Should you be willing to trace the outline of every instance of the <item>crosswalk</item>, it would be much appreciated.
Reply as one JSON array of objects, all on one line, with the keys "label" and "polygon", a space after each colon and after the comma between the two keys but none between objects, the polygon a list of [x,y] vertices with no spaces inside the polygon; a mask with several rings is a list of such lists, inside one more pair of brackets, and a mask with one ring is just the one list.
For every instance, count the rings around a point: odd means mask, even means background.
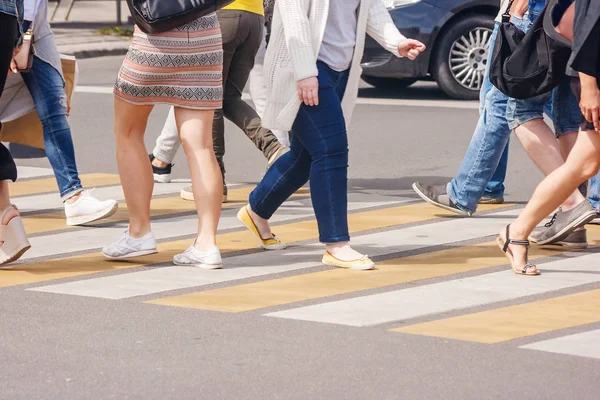
[{"label": "crosswalk", "polygon": [[114,198],[120,201],[119,211],[109,219],[87,227],[66,227],[55,183],[46,168],[27,168],[19,172],[26,179],[11,185],[12,199],[20,208],[33,247],[21,261],[0,270],[0,287],[61,296],[74,296],[117,301],[131,299],[157,307],[178,307],[224,313],[252,313],[258,318],[284,321],[289,320],[353,327],[378,327],[394,335],[410,335],[492,345],[518,340],[520,351],[546,352],[599,359],[600,317],[600,226],[588,226],[590,249],[573,253],[563,248],[533,248],[531,258],[539,263],[543,275],[533,278],[517,276],[506,267],[506,260],[494,243],[495,235],[519,213],[517,205],[483,205],[481,215],[469,219],[458,218],[408,197],[353,193],[349,197],[349,221],[353,244],[376,260],[377,269],[369,272],[334,269],[320,265],[322,251],[307,189],[300,190],[277,212],[272,221],[274,232],[292,247],[282,252],[264,252],[235,218],[236,211],[246,200],[252,187],[243,185],[230,188],[229,202],[225,204],[219,226],[218,244],[224,257],[224,269],[215,271],[171,266],[172,256],[188,247],[196,231],[195,204],[179,199],[178,192],[187,182],[156,185],[152,203],[153,229],[159,241],[159,254],[126,261],[107,261],[99,254],[102,246],[118,237],[126,227],[127,211],[118,177],[111,174],[92,174],[81,176],[85,186],[97,186],[95,194],[100,198]]}]

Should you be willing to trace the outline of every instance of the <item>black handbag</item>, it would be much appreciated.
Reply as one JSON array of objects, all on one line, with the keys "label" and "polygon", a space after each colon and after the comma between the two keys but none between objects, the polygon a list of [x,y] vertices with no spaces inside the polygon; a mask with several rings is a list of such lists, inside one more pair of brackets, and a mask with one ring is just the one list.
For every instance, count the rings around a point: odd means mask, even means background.
[{"label": "black handbag", "polygon": [[526,34],[510,22],[510,9],[512,1],[502,19],[492,54],[490,69],[490,82],[507,96],[518,99],[527,99],[549,92],[557,86],[565,75],[566,69],[571,53],[570,43],[564,38],[556,33],[552,21],[552,10],[560,0],[550,0],[530,29]]},{"label": "black handbag", "polygon": [[174,29],[220,9],[235,1],[233,0],[126,0],[134,21],[141,31],[148,33],[159,33],[168,31]]}]

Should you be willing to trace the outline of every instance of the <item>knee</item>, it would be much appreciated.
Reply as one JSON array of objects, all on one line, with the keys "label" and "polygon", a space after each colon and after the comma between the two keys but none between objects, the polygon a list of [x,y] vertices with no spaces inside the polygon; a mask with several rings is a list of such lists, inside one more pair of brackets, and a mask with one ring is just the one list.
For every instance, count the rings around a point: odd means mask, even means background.
[{"label": "knee", "polygon": [[186,152],[192,149],[197,150],[209,150],[213,151],[213,145],[212,138],[209,134],[203,135],[195,133],[185,132],[185,131],[180,133],[181,142]]},{"label": "knee", "polygon": [[600,168],[600,160],[596,157],[582,164],[579,168],[580,173],[580,177],[584,180],[588,180],[595,176]]}]

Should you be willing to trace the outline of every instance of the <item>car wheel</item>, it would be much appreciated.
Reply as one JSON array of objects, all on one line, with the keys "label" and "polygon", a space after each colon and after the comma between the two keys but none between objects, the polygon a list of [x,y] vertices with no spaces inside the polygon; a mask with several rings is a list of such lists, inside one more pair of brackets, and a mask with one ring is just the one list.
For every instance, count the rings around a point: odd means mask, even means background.
[{"label": "car wheel", "polygon": [[432,72],[440,88],[448,95],[457,99],[471,100],[478,99],[480,89],[482,85],[489,56],[491,56],[490,41],[494,25],[493,18],[483,15],[471,15],[454,23],[449,29],[445,31],[439,44],[434,58]]},{"label": "car wheel", "polygon": [[403,79],[389,78],[373,77],[367,76],[363,76],[362,79],[367,83],[377,88],[384,89],[395,89],[397,90],[406,88],[415,83],[418,79],[408,78]]}]

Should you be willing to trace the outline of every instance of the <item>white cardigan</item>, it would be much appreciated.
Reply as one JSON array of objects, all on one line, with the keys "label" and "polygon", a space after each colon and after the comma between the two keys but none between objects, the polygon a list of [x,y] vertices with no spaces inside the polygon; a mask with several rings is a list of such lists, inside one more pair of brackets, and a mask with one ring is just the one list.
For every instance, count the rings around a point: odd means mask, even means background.
[{"label": "white cardigan", "polygon": [[[301,105],[297,92],[297,81],[318,75],[317,60],[325,29],[329,10],[329,0],[276,0],[275,10],[270,41],[265,59],[265,72],[268,95],[267,105],[262,121],[264,127],[271,129],[290,130],[295,120]],[[350,123],[353,109],[356,101],[360,79],[362,73],[361,62],[367,33],[387,50],[399,57],[398,48],[399,42],[405,39],[396,27],[382,0],[361,0],[359,9],[355,50],[350,69],[350,75],[342,103],[346,126]]]}]

